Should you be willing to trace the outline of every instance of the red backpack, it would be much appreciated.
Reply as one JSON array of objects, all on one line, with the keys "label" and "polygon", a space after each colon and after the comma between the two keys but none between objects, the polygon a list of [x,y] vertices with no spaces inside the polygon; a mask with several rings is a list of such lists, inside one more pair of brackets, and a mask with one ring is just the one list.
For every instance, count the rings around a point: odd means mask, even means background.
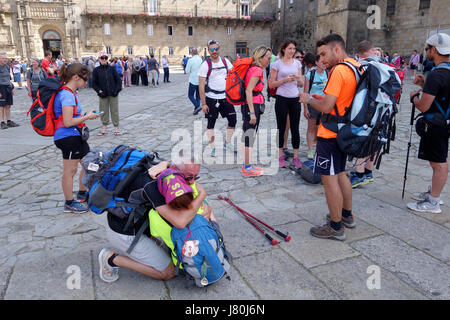
[{"label": "red backpack", "polygon": [[[243,58],[235,61],[232,69],[228,72],[226,80],[226,88],[225,92],[227,101],[233,105],[242,105],[246,104],[245,81],[246,76],[253,62],[253,58]],[[254,91],[254,96],[262,93]],[[258,85],[261,81],[256,84]]]},{"label": "red backpack", "polygon": [[[64,127],[62,115],[59,118],[55,119],[54,110],[54,106],[53,108],[55,98],[58,92],[64,89],[73,93],[77,104],[78,104],[77,98],[71,89],[61,84],[57,78],[47,78],[40,83],[36,98],[26,115],[31,117],[30,123],[33,129],[39,134],[43,136],[53,136],[57,128],[58,129]],[[76,108],[74,108],[74,115],[76,115]]]}]

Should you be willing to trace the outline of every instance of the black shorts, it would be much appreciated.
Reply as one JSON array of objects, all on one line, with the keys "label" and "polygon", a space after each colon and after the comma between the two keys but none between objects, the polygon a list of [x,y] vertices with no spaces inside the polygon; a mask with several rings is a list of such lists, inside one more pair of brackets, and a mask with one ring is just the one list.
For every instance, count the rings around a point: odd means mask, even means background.
[{"label": "black shorts", "polygon": [[0,95],[1,93],[0,102],[0,107],[9,106],[13,105],[13,101],[12,88],[8,85],[0,85]]},{"label": "black shorts", "polygon": [[411,64],[410,69],[413,70],[417,69],[417,65],[412,65]]},{"label": "black shorts", "polygon": [[347,155],[342,152],[339,147],[336,139],[326,139],[318,137],[317,139],[316,152],[314,164],[314,174],[325,175],[337,175],[342,172],[345,172],[346,163]]},{"label": "black shorts", "polygon": [[73,136],[65,138],[54,141],[54,145],[62,151],[63,159],[70,160],[81,159],[90,151],[90,147],[86,141],[82,141],[81,136]]},{"label": "black shorts", "polygon": [[448,129],[446,128],[434,126],[429,126],[426,134],[421,138],[419,148],[418,158],[420,159],[429,161],[437,163],[443,163],[447,162],[449,144],[449,140]]},{"label": "black shorts", "polygon": [[227,118],[230,122],[230,118],[236,118],[236,111],[234,107],[234,106],[229,103],[228,103],[226,99],[213,99],[206,97],[206,103],[209,108],[209,113],[205,114],[205,118],[211,118],[218,119],[219,114],[219,112],[222,117],[223,118]]}]

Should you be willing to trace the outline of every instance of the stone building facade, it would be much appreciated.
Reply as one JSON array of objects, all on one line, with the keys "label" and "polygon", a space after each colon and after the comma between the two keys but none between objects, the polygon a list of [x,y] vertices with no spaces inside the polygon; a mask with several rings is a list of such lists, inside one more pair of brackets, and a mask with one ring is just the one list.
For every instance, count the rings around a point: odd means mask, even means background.
[{"label": "stone building facade", "polygon": [[183,55],[189,55],[192,48],[197,48],[201,54],[205,54],[207,41],[213,38],[221,43],[222,54],[233,58],[238,54],[246,57],[258,44],[271,45],[271,27],[274,17],[271,7],[272,0],[112,0],[108,1],[98,0],[49,0],[45,1],[27,0],[0,0],[0,51],[6,52],[10,56],[29,57],[34,56],[42,58],[46,49],[52,50],[54,56],[61,54],[67,58],[96,54],[100,51],[108,52],[111,56],[138,55],[148,55],[153,52],[157,57],[167,54],[172,63],[181,61]]}]

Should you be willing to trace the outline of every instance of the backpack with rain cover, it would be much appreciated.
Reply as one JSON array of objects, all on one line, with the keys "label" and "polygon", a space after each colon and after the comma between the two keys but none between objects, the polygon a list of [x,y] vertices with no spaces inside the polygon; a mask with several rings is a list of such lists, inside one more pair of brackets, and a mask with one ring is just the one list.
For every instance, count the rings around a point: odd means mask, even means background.
[{"label": "backpack with rain cover", "polygon": [[127,254],[131,252],[148,225],[148,210],[152,208],[151,203],[147,202],[141,198],[134,198],[124,194],[124,191],[139,174],[149,169],[152,165],[157,164],[158,154],[143,151],[123,145],[120,145],[106,153],[101,150],[93,150],[86,155],[82,160],[82,164],[86,172],[83,182],[85,182],[89,190],[88,206],[91,211],[100,214],[106,211],[122,219],[128,217],[124,232],[131,226],[143,221],[142,226],[135,236],[134,240],[127,251]]},{"label": "backpack with rain cover", "polygon": [[321,119],[324,127],[337,134],[337,142],[342,152],[348,155],[349,159],[370,157],[372,161],[376,155],[377,170],[381,161],[382,154],[389,153],[389,143],[393,136],[393,120],[397,110],[395,106],[395,96],[402,86],[400,80],[394,69],[386,65],[369,58],[364,60],[360,61],[361,67],[359,68],[348,62],[339,63],[351,68],[356,78],[357,82],[356,92],[351,105],[347,108],[343,116],[339,115],[336,104],[334,108],[336,115],[324,114]]},{"label": "backpack with rain cover", "polygon": [[[243,58],[235,61],[232,69],[228,71],[226,82],[226,98],[229,103],[233,105],[243,105],[247,103],[246,98],[246,93],[245,80],[248,72],[251,67],[253,62],[253,58]],[[262,95],[261,91],[253,91],[253,96]],[[255,86],[261,83],[260,79]]]}]

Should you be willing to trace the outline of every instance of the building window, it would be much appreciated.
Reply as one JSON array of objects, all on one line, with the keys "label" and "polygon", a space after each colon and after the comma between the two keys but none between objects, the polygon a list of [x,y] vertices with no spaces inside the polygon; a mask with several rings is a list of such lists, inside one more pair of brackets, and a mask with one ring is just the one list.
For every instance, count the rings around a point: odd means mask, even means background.
[{"label": "building window", "polygon": [[193,26],[188,26],[188,36],[193,36]]},{"label": "building window", "polygon": [[247,5],[241,5],[241,16],[249,16],[249,6]]},{"label": "building window", "polygon": [[149,36],[153,36],[153,25],[148,25],[147,28],[147,35]]},{"label": "building window", "polygon": [[174,51],[173,47],[169,47],[169,56],[173,56],[174,55]]},{"label": "building window", "polygon": [[429,9],[430,7],[430,2],[432,1],[428,0],[420,0],[419,9],[420,10]]},{"label": "building window", "polygon": [[278,0],[278,9],[281,9],[281,0]]},{"label": "building window", "polygon": [[104,31],[105,35],[110,35],[110,25],[109,23],[105,23],[104,26]]},{"label": "building window", "polygon": [[132,35],[132,25],[130,24],[126,24],[126,35]]},{"label": "building window", "polygon": [[148,48],[149,52],[149,56],[150,55],[154,54],[154,48],[149,46]]},{"label": "building window", "polygon": [[226,33],[227,35],[231,35],[232,31],[231,27],[226,27]]},{"label": "building window", "polygon": [[240,58],[248,57],[248,53],[247,42],[236,42],[236,54],[239,55]]},{"label": "building window", "polygon": [[173,34],[173,27],[172,26],[168,26],[167,29],[169,37],[170,36],[174,35]]},{"label": "building window", "polygon": [[110,46],[106,46],[106,52],[108,55],[112,55],[112,51]]},{"label": "building window", "polygon": [[149,13],[154,15],[158,10],[157,4],[157,0],[149,0],[148,3],[148,11]]},{"label": "building window", "polygon": [[396,1],[394,0],[388,0],[387,3],[387,7],[386,12],[387,16],[391,16],[395,15],[395,13]]},{"label": "building window", "polygon": [[129,55],[133,55],[133,47],[132,46],[128,46],[128,53]]}]

